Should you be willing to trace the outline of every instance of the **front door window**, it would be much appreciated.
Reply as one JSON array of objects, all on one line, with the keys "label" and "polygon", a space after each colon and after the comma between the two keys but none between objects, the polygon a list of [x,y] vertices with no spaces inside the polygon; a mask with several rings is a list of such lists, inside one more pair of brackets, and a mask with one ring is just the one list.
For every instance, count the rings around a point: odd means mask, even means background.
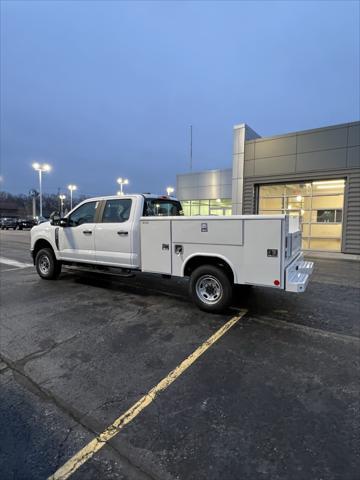
[{"label": "front door window", "polygon": [[96,210],[98,202],[88,202],[83,204],[76,209],[69,217],[68,225],[72,227],[88,223],[95,223],[95,218]]}]

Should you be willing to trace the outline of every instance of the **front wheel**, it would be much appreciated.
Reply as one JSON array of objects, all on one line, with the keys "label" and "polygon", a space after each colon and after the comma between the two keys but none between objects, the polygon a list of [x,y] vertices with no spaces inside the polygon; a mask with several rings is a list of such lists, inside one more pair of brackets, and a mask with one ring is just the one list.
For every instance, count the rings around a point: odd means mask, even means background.
[{"label": "front wheel", "polygon": [[53,252],[50,248],[46,248],[39,250],[35,259],[35,263],[37,272],[42,279],[52,280],[57,278],[61,272],[61,263],[57,261],[55,256]]},{"label": "front wheel", "polygon": [[209,265],[204,265],[195,269],[192,273],[190,279],[190,293],[193,300],[200,309],[210,312],[219,312],[225,309],[230,304],[232,297],[232,284],[226,272],[217,266]]}]

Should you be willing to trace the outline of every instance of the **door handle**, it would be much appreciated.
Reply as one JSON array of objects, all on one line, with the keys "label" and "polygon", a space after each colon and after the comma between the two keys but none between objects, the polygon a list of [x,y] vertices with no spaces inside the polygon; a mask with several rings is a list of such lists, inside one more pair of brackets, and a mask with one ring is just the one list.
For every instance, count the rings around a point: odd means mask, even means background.
[{"label": "door handle", "polygon": [[118,231],[117,234],[119,235],[123,235],[124,236],[128,235],[128,231]]},{"label": "door handle", "polygon": [[83,230],[83,234],[88,235],[92,235],[92,231],[90,230]]},{"label": "door handle", "polygon": [[175,246],[174,250],[176,255],[181,256],[179,255],[183,254],[183,246],[181,245],[175,245]]}]

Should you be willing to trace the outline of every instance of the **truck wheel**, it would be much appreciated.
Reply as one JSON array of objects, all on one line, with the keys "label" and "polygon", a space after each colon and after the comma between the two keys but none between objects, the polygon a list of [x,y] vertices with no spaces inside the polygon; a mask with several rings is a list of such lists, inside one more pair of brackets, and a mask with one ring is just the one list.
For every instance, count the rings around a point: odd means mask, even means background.
[{"label": "truck wheel", "polygon": [[195,269],[192,273],[190,279],[190,293],[195,304],[202,310],[210,312],[219,312],[225,309],[230,304],[232,297],[232,284],[227,274],[221,268],[211,265],[204,265]]},{"label": "truck wheel", "polygon": [[44,248],[39,251],[36,255],[35,263],[37,272],[42,279],[52,280],[57,278],[61,272],[61,263],[57,261],[55,256],[53,252],[50,248]]}]

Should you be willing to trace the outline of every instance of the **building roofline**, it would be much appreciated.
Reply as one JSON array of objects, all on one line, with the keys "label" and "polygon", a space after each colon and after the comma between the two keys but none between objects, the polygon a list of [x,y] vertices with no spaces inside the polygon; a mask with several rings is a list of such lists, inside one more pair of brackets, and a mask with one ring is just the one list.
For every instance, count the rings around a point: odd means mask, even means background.
[{"label": "building roofline", "polygon": [[228,168],[211,169],[207,169],[196,171],[182,173],[178,173],[176,176],[192,175],[207,172],[205,173],[214,172],[218,172],[232,170],[232,167],[226,167]]},{"label": "building roofline", "polygon": [[316,128],[298,131],[290,132],[284,134],[280,134],[271,136],[262,137],[250,140],[246,140],[246,143],[266,141],[280,138],[289,137],[299,135],[312,133],[329,130],[330,129],[338,129],[343,128],[360,125],[360,121],[355,121],[339,124],[331,125],[323,127]]}]

